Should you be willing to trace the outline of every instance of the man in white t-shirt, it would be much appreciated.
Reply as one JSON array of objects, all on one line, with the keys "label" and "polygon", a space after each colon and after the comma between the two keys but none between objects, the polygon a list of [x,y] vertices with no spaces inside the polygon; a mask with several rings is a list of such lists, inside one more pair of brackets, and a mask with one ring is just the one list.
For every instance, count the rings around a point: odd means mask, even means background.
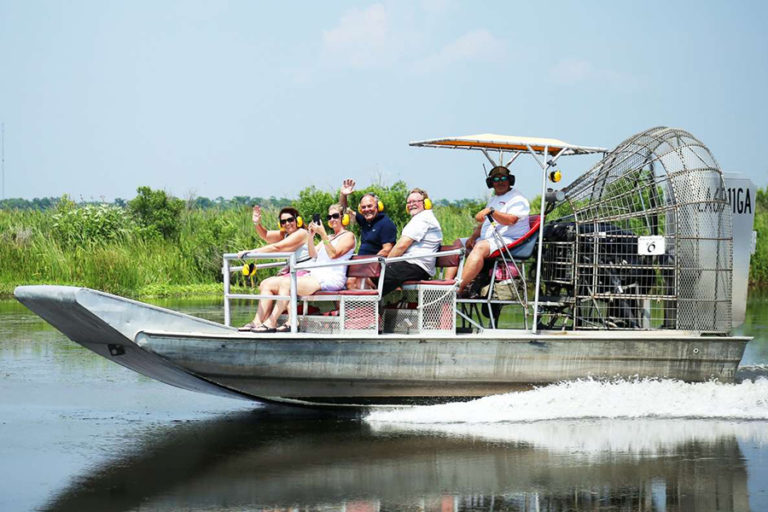
[{"label": "man in white t-shirt", "polygon": [[478,225],[466,243],[467,250],[471,252],[467,255],[458,292],[461,295],[468,284],[475,278],[482,268],[485,260],[489,255],[500,248],[500,244],[487,217],[490,213],[496,224],[496,232],[500,235],[505,247],[528,232],[529,228],[528,219],[530,208],[528,200],[519,192],[512,188],[514,177],[510,173],[509,169],[503,166],[497,166],[492,169],[487,179],[487,185],[494,190],[494,195],[484,209],[480,210],[475,217]]},{"label": "man in white t-shirt", "polygon": [[[400,238],[387,256],[391,258],[402,256],[417,256],[431,254],[438,252],[442,241],[442,231],[439,223],[431,209],[431,203],[425,190],[416,188],[411,191],[407,198],[406,207],[412,218],[403,229]],[[385,272],[382,291],[385,295],[400,286],[403,282],[411,280],[424,280],[432,277],[435,270],[435,256],[387,264]]]}]

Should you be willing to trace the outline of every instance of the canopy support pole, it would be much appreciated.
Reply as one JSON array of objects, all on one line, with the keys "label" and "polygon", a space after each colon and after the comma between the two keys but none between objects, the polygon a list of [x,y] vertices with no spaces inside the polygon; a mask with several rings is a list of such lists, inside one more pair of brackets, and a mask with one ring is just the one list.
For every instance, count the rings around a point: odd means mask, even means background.
[{"label": "canopy support pole", "polygon": [[547,160],[549,146],[545,146],[543,153],[543,161],[540,160],[530,145],[527,145],[529,152],[542,169],[542,178],[541,199],[539,235],[537,251],[537,258],[533,318],[531,329],[531,333],[536,334],[538,322],[538,309],[540,294],[541,271],[544,233],[544,216],[546,205],[546,194],[547,172],[548,168],[553,166],[566,149],[561,149],[553,158]]}]

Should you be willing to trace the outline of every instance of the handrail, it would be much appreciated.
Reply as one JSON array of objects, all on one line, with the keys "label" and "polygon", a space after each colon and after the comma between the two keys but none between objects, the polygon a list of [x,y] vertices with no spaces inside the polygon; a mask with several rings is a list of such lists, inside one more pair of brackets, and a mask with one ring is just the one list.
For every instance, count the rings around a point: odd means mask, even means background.
[{"label": "handrail", "polygon": [[[224,253],[223,258],[222,274],[224,283],[224,322],[226,326],[231,326],[231,299],[258,300],[264,298],[279,300],[290,300],[289,308],[291,321],[291,333],[297,333],[297,305],[298,301],[296,275],[297,270],[304,270],[327,267],[360,265],[374,263],[382,264],[377,290],[381,298],[386,265],[395,262],[464,254],[464,248],[459,248],[446,251],[441,251],[420,255],[412,255],[389,258],[385,258],[381,256],[341,261],[332,261],[324,263],[318,263],[311,261],[298,264],[295,260],[295,253],[291,252],[259,253],[246,253],[241,256],[236,253]],[[243,266],[231,266],[229,261],[249,259],[263,260],[276,259],[287,260],[291,284],[290,291],[290,296],[284,296],[253,294],[231,294],[230,275],[241,270]],[[286,261],[259,264],[259,268],[272,268],[286,265]]]},{"label": "handrail", "polygon": [[296,257],[294,252],[276,252],[274,253],[250,253],[240,256],[236,253],[224,253],[223,258],[222,274],[224,287],[224,322],[226,326],[231,326],[231,307],[230,300],[234,298],[244,298],[248,300],[257,300],[267,296],[258,295],[242,296],[246,294],[232,294],[230,284],[230,276],[232,272],[242,269],[243,266],[233,268],[230,264],[230,260],[255,259],[281,259],[288,260],[284,263],[277,262],[261,268],[270,268],[287,264],[289,268],[290,282],[290,296],[268,296],[270,298],[280,300],[289,300],[289,309],[291,333],[297,333],[297,293],[296,270]]},{"label": "handrail", "polygon": [[415,259],[435,258],[445,256],[455,255],[460,254],[464,254],[464,248],[460,248],[458,249],[454,249],[447,251],[441,251],[420,255],[414,255],[394,257],[388,257],[385,261],[387,264],[402,261],[407,261]]}]

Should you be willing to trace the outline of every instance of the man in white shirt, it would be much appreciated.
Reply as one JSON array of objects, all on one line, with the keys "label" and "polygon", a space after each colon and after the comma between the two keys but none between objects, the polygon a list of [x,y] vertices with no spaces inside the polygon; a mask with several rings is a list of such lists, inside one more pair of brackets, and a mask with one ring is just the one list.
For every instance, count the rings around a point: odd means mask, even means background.
[{"label": "man in white shirt", "polygon": [[[411,191],[407,198],[406,207],[412,218],[403,229],[400,238],[387,256],[391,258],[402,256],[416,256],[432,254],[438,251],[442,240],[442,231],[439,223],[431,209],[431,204],[426,191],[416,188]],[[397,288],[405,281],[430,279],[434,274],[435,268],[435,256],[391,263],[387,264],[384,278],[382,292],[386,294]]]},{"label": "man in white shirt", "polygon": [[465,288],[477,275],[483,267],[484,261],[490,254],[500,249],[501,245],[493,233],[493,229],[487,217],[490,213],[496,224],[496,231],[501,237],[504,247],[525,234],[529,229],[528,219],[530,208],[528,200],[519,192],[512,188],[514,177],[510,173],[509,169],[503,166],[497,166],[492,169],[486,181],[488,187],[494,189],[494,195],[489,201],[485,208],[479,211],[475,217],[478,225],[466,243],[467,250],[471,251],[466,258],[458,291],[459,295],[463,294]]}]

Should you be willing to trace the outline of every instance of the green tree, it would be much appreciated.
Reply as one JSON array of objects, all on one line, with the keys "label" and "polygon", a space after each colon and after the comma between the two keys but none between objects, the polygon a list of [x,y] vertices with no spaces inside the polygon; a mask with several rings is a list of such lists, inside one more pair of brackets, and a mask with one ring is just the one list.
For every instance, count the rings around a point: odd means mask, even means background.
[{"label": "green tree", "polygon": [[142,234],[152,237],[160,236],[168,240],[177,238],[179,231],[179,222],[181,213],[184,207],[184,202],[180,199],[169,196],[162,190],[153,190],[149,187],[144,186],[137,189],[138,195],[127,203],[129,211],[142,230]]}]

